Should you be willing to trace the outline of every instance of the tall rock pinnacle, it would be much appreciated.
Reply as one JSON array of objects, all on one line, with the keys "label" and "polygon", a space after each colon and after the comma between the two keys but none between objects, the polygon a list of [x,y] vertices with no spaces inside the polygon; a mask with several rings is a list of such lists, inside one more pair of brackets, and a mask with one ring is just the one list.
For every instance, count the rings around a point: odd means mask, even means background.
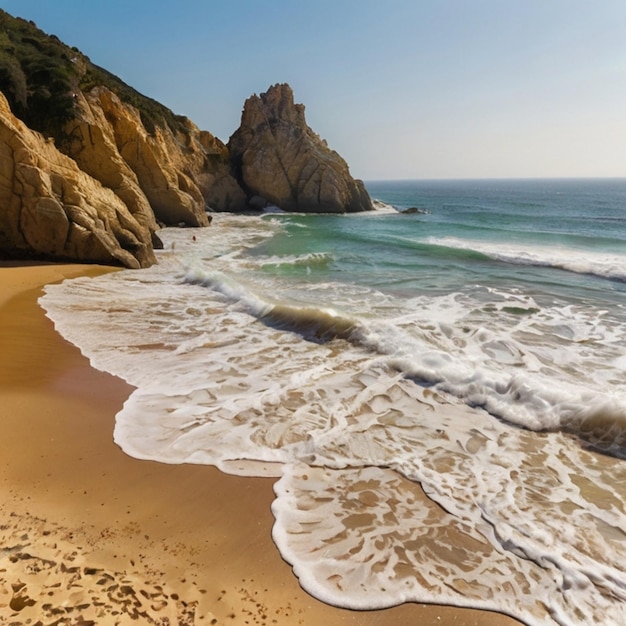
[{"label": "tall rock pinnacle", "polygon": [[373,210],[372,202],[361,180],[353,179],[343,158],[332,149],[306,125],[303,105],[294,103],[293,91],[288,84],[276,84],[259,96],[254,95],[246,100],[239,129],[230,138],[228,146],[236,177],[250,196],[259,196],[287,211],[326,213],[340,213]]}]

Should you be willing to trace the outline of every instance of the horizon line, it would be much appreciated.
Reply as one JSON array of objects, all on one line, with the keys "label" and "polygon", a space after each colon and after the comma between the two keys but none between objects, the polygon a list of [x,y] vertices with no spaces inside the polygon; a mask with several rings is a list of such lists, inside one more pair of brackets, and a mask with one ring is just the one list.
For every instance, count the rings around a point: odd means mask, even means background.
[{"label": "horizon line", "polygon": [[362,178],[363,182],[418,182],[443,182],[464,181],[468,182],[475,181],[563,181],[583,180],[594,181],[622,180],[626,181],[626,174],[622,176],[500,176],[488,177],[484,176],[474,177],[422,177],[408,178],[404,177],[398,178]]}]

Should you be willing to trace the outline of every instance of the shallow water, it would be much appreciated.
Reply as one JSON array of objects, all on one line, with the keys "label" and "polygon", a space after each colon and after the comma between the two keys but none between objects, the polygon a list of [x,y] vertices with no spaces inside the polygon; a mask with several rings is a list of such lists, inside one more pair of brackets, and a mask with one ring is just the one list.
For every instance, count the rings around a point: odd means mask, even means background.
[{"label": "shallow water", "polygon": [[61,334],[80,347],[96,367],[120,376],[137,388],[116,418],[115,439],[129,455],[171,463],[209,463],[229,472],[277,476],[273,539],[308,591],[333,604],[356,608],[384,607],[410,600],[501,610],[531,624],[626,624],[626,480],[624,434],[626,430],[626,182],[512,183],[371,183],[371,194],[399,207],[416,206],[427,212],[404,216],[390,209],[357,216],[270,215],[258,218],[217,215],[210,230],[166,230],[158,266],[49,286],[41,302]]}]

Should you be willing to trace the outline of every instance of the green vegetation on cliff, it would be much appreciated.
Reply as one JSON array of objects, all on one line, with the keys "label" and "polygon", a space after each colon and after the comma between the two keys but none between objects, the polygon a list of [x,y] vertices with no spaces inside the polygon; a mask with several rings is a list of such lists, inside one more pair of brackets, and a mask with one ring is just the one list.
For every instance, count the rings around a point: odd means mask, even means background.
[{"label": "green vegetation on cliff", "polygon": [[14,113],[30,127],[48,136],[61,138],[63,125],[74,117],[74,97],[78,90],[87,91],[97,86],[104,86],[111,90],[124,102],[132,105],[139,111],[143,123],[148,133],[153,133],[156,126],[168,125],[172,130],[184,131],[186,118],[175,114],[165,106],[139,93],[114,75],[94,64],[76,48],[69,48],[54,35],[47,35],[32,22],[13,17],[0,9],[0,90],[5,94]]}]

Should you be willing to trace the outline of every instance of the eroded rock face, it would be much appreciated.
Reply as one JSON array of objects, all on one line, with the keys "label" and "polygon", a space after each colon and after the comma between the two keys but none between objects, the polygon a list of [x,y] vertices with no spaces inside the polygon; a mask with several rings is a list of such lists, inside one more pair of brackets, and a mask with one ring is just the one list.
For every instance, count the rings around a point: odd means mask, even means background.
[{"label": "eroded rock face", "polygon": [[146,196],[140,186],[136,174],[119,153],[113,128],[107,120],[105,113],[100,103],[98,90],[94,89],[92,94],[84,95],[80,91],[76,93],[76,107],[79,112],[76,118],[65,126],[66,137],[62,145],[63,151],[74,159],[82,170],[116,193],[139,222],[143,224],[153,232],[158,229],[154,213]]},{"label": "eroded rock face", "polygon": [[159,247],[158,230],[162,225],[208,226],[207,210],[234,211],[274,204],[288,211],[339,213],[369,210],[374,207],[361,181],[352,180],[346,162],[306,125],[303,105],[295,105],[289,85],[276,85],[260,96],[253,96],[246,101],[241,126],[226,146],[209,132],[199,130],[191,121],[179,117],[171,127],[167,122],[147,130],[138,111],[106,87],[98,86],[85,93],[75,90],[73,118],[59,132],[59,145],[30,129],[13,115],[4,96],[0,93],[0,249],[4,255],[117,264],[133,268],[144,267],[156,262],[153,247]]},{"label": "eroded rock face", "polygon": [[75,161],[60,152],[52,141],[29,129],[12,114],[4,95],[0,93],[0,225],[0,249],[9,255],[85,261],[126,266],[130,268],[147,267],[156,261],[153,250],[150,216],[138,210],[136,218],[118,195],[79,168]]},{"label": "eroded rock face", "polygon": [[1,93],[0,164],[0,250],[9,255],[87,261],[143,268],[157,261],[152,250],[160,244],[157,233],[161,225],[209,226],[206,209],[236,211],[247,208],[247,197],[231,174],[227,147],[216,138],[187,121],[184,132],[158,126],[151,135],[146,130],[137,111],[105,87],[96,87],[86,94],[75,92],[76,117],[64,127],[64,138],[58,150],[52,141],[31,130],[11,113],[7,101]]},{"label": "eroded rock face", "polygon": [[240,127],[229,140],[228,147],[236,176],[250,197],[259,196],[287,211],[330,213],[340,213],[372,210],[373,206],[362,182],[352,178],[346,162],[308,127],[305,120],[303,105],[294,103],[293,93],[289,85],[279,84],[271,87],[265,94],[251,96],[245,103]]},{"label": "eroded rock face", "polygon": [[0,85],[14,112],[0,93],[0,251],[1,255],[101,262],[141,268],[156,261],[152,246],[159,247],[158,230],[163,225],[208,226],[207,211],[239,211],[250,208],[261,209],[270,203],[292,211],[338,212],[369,210],[373,207],[362,183],[351,178],[345,161],[305,125],[304,106],[295,104],[289,85],[277,85],[246,102],[241,127],[226,145],[185,118],[141,94],[109,72],[93,64],[85,55],[38,29],[34,23],[14,18],[0,9],[4,40]]},{"label": "eroded rock face", "polygon": [[230,155],[227,147],[224,143],[207,131],[198,131],[197,140],[202,149],[204,158],[195,162],[194,171],[195,179],[205,200],[207,207],[213,210],[234,212],[241,211],[247,208],[247,196],[231,172]]},{"label": "eroded rock face", "polygon": [[236,211],[246,207],[246,195],[231,175],[227,150],[224,144],[207,132],[200,131],[189,119],[184,132],[174,132],[167,126],[157,127],[151,135],[145,130],[138,112],[131,106],[122,103],[118,97],[105,87],[97,87],[85,94],[77,94],[78,115],[65,128],[67,138],[62,148],[86,171],[116,192],[136,215],[151,228],[149,213],[154,215],[158,223],[170,225],[208,226],[206,210]]}]

